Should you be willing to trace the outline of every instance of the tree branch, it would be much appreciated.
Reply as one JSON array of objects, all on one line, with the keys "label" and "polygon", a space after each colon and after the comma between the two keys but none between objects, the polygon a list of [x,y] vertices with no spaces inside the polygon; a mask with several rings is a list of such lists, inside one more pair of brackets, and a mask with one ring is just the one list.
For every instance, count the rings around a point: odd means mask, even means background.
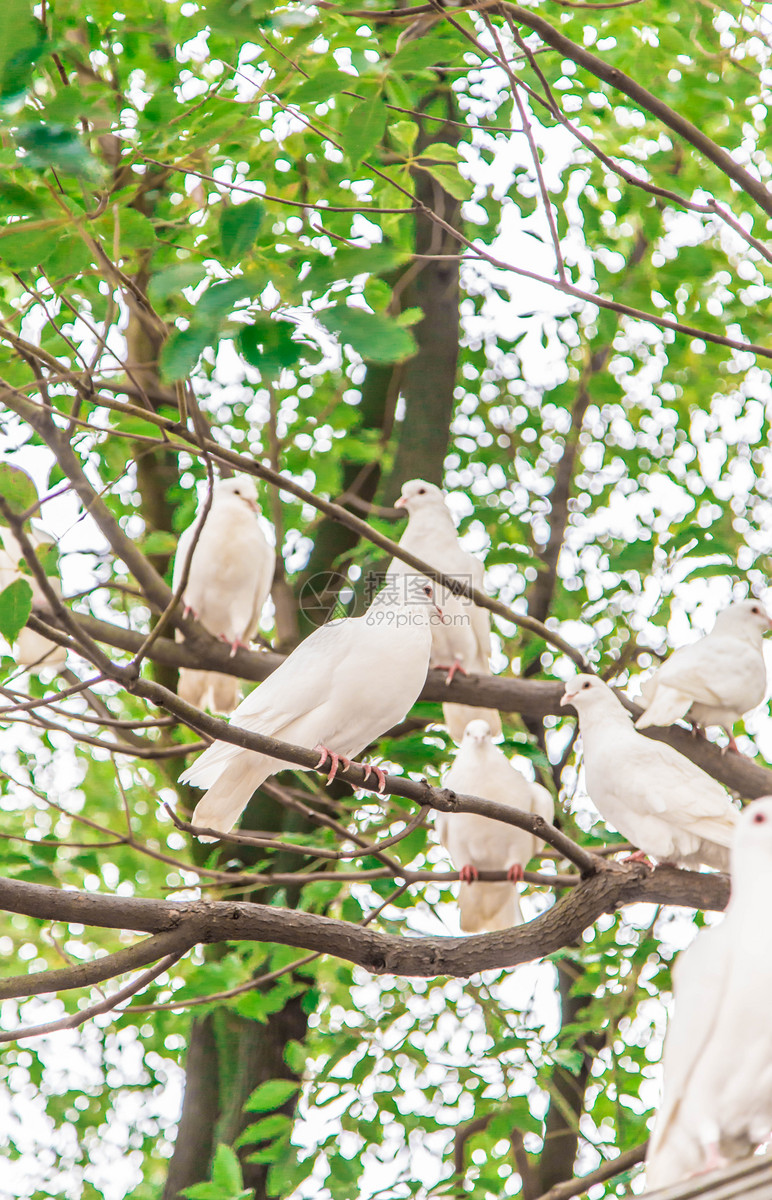
[{"label": "tree branch", "polygon": [[0,1000],[62,991],[90,986],[144,966],[170,954],[182,955],[194,944],[188,941],[182,930],[178,928],[155,935],[118,952],[100,957],[90,962],[55,970],[35,972],[0,980]]},{"label": "tree branch", "polygon": [[408,937],[375,932],[344,921],[296,910],[238,901],[168,901],[82,892],[0,878],[0,909],[42,919],[104,928],[133,929],[155,934],[175,930],[188,945],[235,941],[271,942],[334,955],[377,974],[429,977],[444,975],[463,977],[485,970],[510,967],[547,956],[579,938],[600,916],[632,903],[658,903],[721,911],[728,901],[729,883],[727,876],[660,867],[652,871],[640,864],[630,863],[613,872],[601,872],[580,883],[543,914],[527,924],[504,931],[465,937]]},{"label": "tree branch", "polygon": [[160,975],[170,968],[182,956],[184,950],[166,956],[153,967],[142,973],[139,977],[99,1003],[58,1020],[35,1026],[8,1031],[0,1032],[0,1043],[17,1041],[66,1029],[77,1028],[93,1017],[112,1010],[120,1003],[141,991]]},{"label": "tree branch", "polygon": [[537,1200],[569,1200],[573,1197],[582,1195],[595,1185],[606,1181],[638,1164],[644,1160],[648,1145],[647,1141],[606,1162],[594,1171],[583,1177],[576,1177],[557,1184],[537,1198]]}]

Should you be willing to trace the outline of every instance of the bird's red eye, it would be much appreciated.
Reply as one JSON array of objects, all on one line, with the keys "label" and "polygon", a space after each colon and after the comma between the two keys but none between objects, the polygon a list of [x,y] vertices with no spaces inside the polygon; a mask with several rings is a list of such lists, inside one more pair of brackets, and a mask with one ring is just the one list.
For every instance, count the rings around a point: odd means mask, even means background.
[{"label": "bird's red eye", "polygon": [[753,822],[759,824],[766,822],[766,816],[762,813],[756,813],[753,818]]}]

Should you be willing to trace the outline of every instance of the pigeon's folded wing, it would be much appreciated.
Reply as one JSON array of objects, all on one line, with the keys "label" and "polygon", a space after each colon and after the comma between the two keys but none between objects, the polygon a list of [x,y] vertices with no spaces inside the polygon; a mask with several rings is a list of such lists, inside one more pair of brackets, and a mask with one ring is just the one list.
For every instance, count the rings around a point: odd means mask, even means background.
[{"label": "pigeon's folded wing", "polygon": [[[231,724],[239,728],[281,739],[282,731],[311,711],[328,702],[336,660],[341,653],[349,651],[352,622],[344,620],[329,623],[316,630],[296,648],[280,667],[246,697],[231,715]],[[180,777],[181,781],[201,787],[212,787],[223,769],[242,748],[231,743],[218,741],[208,748]]]},{"label": "pigeon's folded wing", "polygon": [[732,639],[708,637],[697,643],[678,649],[642,686],[642,697],[647,706],[646,713],[636,722],[639,729],[654,725],[666,725],[685,717],[693,702],[719,707],[725,704],[727,683],[735,677],[738,667],[737,643]]},{"label": "pigeon's folded wing", "polygon": [[674,1012],[669,1024],[663,1054],[663,1093],[647,1157],[647,1182],[652,1187],[658,1170],[658,1160],[665,1152],[666,1144],[676,1133],[681,1115],[679,1111],[687,1092],[691,1075],[710,1041],[718,1015],[729,966],[731,935],[723,924],[700,932],[694,942],[680,954],[673,970],[674,990]]},{"label": "pigeon's folded wing", "polygon": [[[490,611],[475,604],[471,609],[470,616],[471,624],[475,639],[478,655],[477,672],[485,674],[489,673],[489,664],[491,649]],[[470,573],[474,587],[479,590],[483,590],[484,580],[484,567],[481,561],[472,555],[468,555]]]}]

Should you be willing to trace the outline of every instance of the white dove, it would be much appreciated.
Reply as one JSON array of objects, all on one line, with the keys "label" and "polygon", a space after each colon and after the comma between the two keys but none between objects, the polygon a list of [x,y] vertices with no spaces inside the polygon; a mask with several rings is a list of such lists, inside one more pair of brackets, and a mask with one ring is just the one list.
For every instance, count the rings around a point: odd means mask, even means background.
[{"label": "white dove", "polygon": [[577,709],[583,745],[586,790],[602,817],[643,852],[661,861],[692,866],[702,864],[722,870],[728,869],[729,849],[739,815],[724,787],[668,745],[637,733],[628,713],[608,685],[596,677],[582,673],[569,681],[560,703]]},{"label": "white dove", "polygon": [[[32,587],[32,608],[50,614],[50,605],[40,586],[34,578],[20,569],[19,564],[24,558],[20,544],[9,528],[0,526],[0,538],[2,545],[0,552],[0,592],[21,577]],[[16,641],[15,662],[33,673],[49,667],[59,667],[66,661],[66,649],[25,626],[20,631]],[[35,549],[52,543],[52,538],[38,530],[32,529],[27,532],[28,539]],[[61,595],[61,585],[58,577],[49,577],[49,582],[57,595]]]},{"label": "white dove", "polygon": [[[207,631],[229,643],[233,650],[249,643],[256,633],[263,608],[270,592],[275,564],[275,555],[257,521],[258,508],[255,481],[247,475],[215,482],[211,506],[194,547],[183,597],[185,613],[192,610]],[[184,668],[179,673],[178,695],[189,703],[218,712],[231,712],[239,701],[240,687],[237,677],[216,672]],[[173,569],[173,590],[179,586],[189,551],[194,542],[201,514],[180,536]],[[177,640],[184,640],[177,631]]]},{"label": "white dove", "polygon": [[641,686],[641,702],[646,710],[636,723],[639,729],[657,725],[664,726],[686,717],[696,725],[720,725],[728,732],[730,748],[737,750],[732,728],[742,715],[762,702],[766,691],[766,676],[762,640],[763,634],[772,628],[772,622],[759,601],[745,600],[730,606],[718,615],[713,630],[696,642],[678,649]]},{"label": "white dove", "polygon": [[747,806],[741,815],[732,848],[731,897],[722,923],[699,931],[693,943],[679,956],[674,971],[674,1012],[667,1031],[663,1056],[663,1100],[658,1110],[646,1160],[647,1189],[657,1189],[752,1154],[759,1145],[769,1139],[772,1128],[772,1026],[768,1003],[772,990],[772,926],[769,915],[772,904],[772,797],[765,797]]},{"label": "white dove", "polygon": [[[471,813],[438,813],[435,824],[439,838],[461,875],[459,902],[461,929],[470,933],[504,929],[523,922],[516,885],[522,879],[524,869],[542,842],[527,831]],[[524,777],[491,740],[491,730],[486,720],[476,719],[468,723],[454,763],[443,779],[444,786],[458,793],[474,795],[540,815],[551,824],[554,814],[554,801],[546,789]],[[511,882],[478,882],[479,870],[505,870]]]},{"label": "white dove", "polygon": [[[431,644],[431,620],[439,611],[432,601],[433,588],[418,576],[410,588],[387,586],[374,600],[364,616],[336,621],[317,629],[288,656],[279,668],[242,701],[230,719],[235,726],[320,751],[319,766],[328,758],[331,764],[328,780],[333,778],[340,761],[344,764],[404,717],[416,700],[426,680]],[[208,789],[193,813],[192,823],[226,832],[230,830],[255,791],[267,777],[291,764],[223,741],[215,741],[180,777],[180,781]],[[372,769],[382,783],[382,771]]]},{"label": "white dove", "polygon": [[[461,547],[453,520],[441,490],[428,482],[418,479],[405,483],[395,506],[407,510],[409,521],[398,544],[434,568],[482,589],[484,582],[484,563]],[[444,615],[443,623],[433,626],[431,666],[448,670],[447,683],[451,682],[456,673],[490,675],[490,613],[465,597],[460,597],[437,585],[437,599]],[[455,741],[460,742],[468,722],[478,717],[487,721],[495,738],[501,734],[501,721],[498,711],[444,703],[443,712],[448,729]],[[412,574],[415,569],[394,558],[389,567],[389,573]]]}]

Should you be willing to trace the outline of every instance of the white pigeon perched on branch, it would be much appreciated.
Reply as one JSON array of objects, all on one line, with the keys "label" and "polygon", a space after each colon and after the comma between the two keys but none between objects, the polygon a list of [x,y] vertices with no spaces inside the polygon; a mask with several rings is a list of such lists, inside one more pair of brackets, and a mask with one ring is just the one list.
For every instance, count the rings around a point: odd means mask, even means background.
[{"label": "white pigeon perched on branch", "polygon": [[762,702],[766,691],[766,673],[762,642],[763,634],[772,628],[772,622],[759,601],[750,599],[733,604],[719,614],[711,632],[694,643],[677,649],[641,686],[641,702],[646,710],[636,723],[638,728],[669,725],[681,718],[686,718],[698,726],[720,725],[728,732],[730,748],[737,750],[733,735],[733,725],[747,712]]},{"label": "white pigeon perched on branch", "polygon": [[[523,921],[516,884],[523,878],[524,869],[542,842],[528,831],[475,814],[440,812],[435,823],[439,839],[448,852],[462,879],[459,894],[460,923],[463,931],[471,933],[509,928]],[[539,815],[551,824],[554,814],[554,800],[545,788],[525,778],[491,740],[491,730],[486,720],[476,719],[468,723],[453,765],[444,777],[443,785],[458,793],[477,796]],[[480,882],[477,877],[480,870],[506,871],[511,882]]]},{"label": "white pigeon perched on branch", "polygon": [[747,806],[741,814],[732,849],[731,895],[722,924],[700,930],[692,944],[679,956],[673,972],[674,1011],[668,1026],[663,1055],[663,1097],[657,1115],[646,1159],[646,1188],[655,1189],[751,1155],[758,1146],[769,1139],[772,1128],[772,1026],[768,1003],[772,990],[772,925],[769,916],[772,905],[772,797],[765,797]]},{"label": "white pigeon perched on branch", "polygon": [[[481,590],[484,583],[484,563],[461,547],[453,519],[440,488],[418,478],[404,484],[395,507],[407,509],[409,521],[398,545],[436,569],[467,582]],[[447,670],[449,684],[456,673],[490,675],[490,613],[469,600],[437,585],[437,598],[445,619],[433,627],[431,666]],[[453,740],[460,742],[468,722],[478,717],[487,721],[495,738],[501,734],[501,721],[498,711],[444,703],[442,713]],[[389,572],[409,574],[415,569],[395,558],[389,566]]]},{"label": "white pigeon perched on branch", "polygon": [[[24,579],[32,588],[32,607],[47,614],[51,611],[49,603],[38,582],[29,574],[22,571],[19,565],[24,559],[22,549],[17,539],[9,528],[0,526],[0,538],[2,545],[0,552],[0,592],[19,579]],[[36,674],[45,668],[62,666],[66,659],[66,649],[26,626],[20,630],[16,642],[15,660],[17,664]],[[27,532],[27,537],[34,549],[52,544],[52,538],[40,531],[32,529]],[[61,595],[61,584],[58,577],[48,577],[50,585],[57,595]]]},{"label": "white pigeon perched on branch", "polygon": [[692,866],[702,864],[722,870],[728,869],[730,847],[739,815],[724,787],[670,746],[637,733],[630,716],[610,687],[597,677],[581,673],[567,683],[560,705],[571,705],[577,710],[582,739],[586,789],[600,815],[643,853],[664,862]]},{"label": "white pigeon perched on branch", "polygon": [[[275,566],[275,554],[259,525],[256,485],[251,477],[241,475],[214,483],[211,507],[197,537],[201,512],[180,537],[173,567],[173,590],[178,589],[190,548],[194,545],[183,599],[185,612],[192,611],[207,631],[230,644],[233,650],[251,641],[257,631],[263,608],[270,592]],[[239,701],[240,685],[236,676],[211,671],[183,668],[179,673],[178,695],[189,703],[218,712],[231,712]],[[176,640],[184,640],[178,631]]]},{"label": "white pigeon perched on branch", "polygon": [[[426,579],[416,578],[383,588],[363,616],[332,622],[314,631],[285,660],[277,670],[244,699],[232,715],[232,725],[320,752],[319,766],[329,758],[331,765],[328,781],[334,777],[339,761],[345,763],[406,716],[426,681],[431,643],[431,619],[440,613],[433,601],[433,589]],[[180,781],[208,789],[193,813],[192,823],[226,832],[230,830],[256,790],[267,777],[291,765],[281,760],[217,740],[180,777]],[[381,783],[382,771],[372,768]]]}]

